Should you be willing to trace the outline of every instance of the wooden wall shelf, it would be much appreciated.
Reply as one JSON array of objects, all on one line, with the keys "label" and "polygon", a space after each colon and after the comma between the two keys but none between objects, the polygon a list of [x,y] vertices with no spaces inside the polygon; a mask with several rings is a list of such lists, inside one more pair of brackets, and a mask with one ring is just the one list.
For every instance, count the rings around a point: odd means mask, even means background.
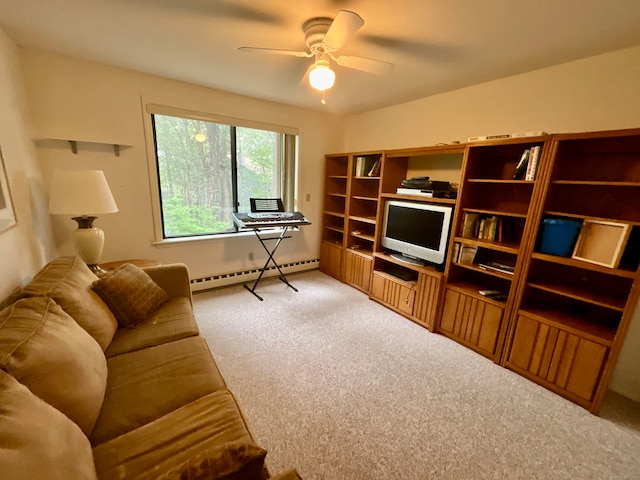
[{"label": "wooden wall shelf", "polygon": [[77,154],[79,147],[82,147],[84,143],[89,148],[91,146],[108,146],[113,150],[113,154],[119,158],[121,149],[130,148],[133,146],[117,143],[88,140],[83,140],[68,138],[43,137],[36,139],[36,144],[43,145],[49,143],[59,143],[63,142],[67,144],[73,154]]}]

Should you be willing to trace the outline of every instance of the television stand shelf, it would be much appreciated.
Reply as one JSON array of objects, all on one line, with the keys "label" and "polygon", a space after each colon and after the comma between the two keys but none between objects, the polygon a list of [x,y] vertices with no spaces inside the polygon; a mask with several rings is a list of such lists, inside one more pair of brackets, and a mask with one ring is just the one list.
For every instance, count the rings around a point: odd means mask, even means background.
[{"label": "television stand shelf", "polygon": [[385,252],[374,252],[373,257],[373,271],[370,297],[374,300],[405,316],[433,332],[435,325],[435,321],[442,282],[443,274],[430,266],[421,266],[407,263],[397,259]]}]

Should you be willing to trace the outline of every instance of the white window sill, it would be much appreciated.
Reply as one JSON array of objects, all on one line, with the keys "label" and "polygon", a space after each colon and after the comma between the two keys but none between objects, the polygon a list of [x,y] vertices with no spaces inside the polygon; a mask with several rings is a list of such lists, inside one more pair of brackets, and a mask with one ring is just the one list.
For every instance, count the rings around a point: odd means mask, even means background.
[{"label": "white window sill", "polygon": [[[256,236],[254,230],[242,230],[244,231],[226,233],[213,235],[204,235],[187,237],[169,238],[153,242],[152,245],[159,248],[181,246],[187,244],[212,242],[229,240],[230,239],[237,239],[240,237]],[[259,235],[273,235],[276,239],[280,234],[282,229],[278,228],[262,229]],[[289,229],[287,235],[298,232],[299,228],[295,227]]]}]

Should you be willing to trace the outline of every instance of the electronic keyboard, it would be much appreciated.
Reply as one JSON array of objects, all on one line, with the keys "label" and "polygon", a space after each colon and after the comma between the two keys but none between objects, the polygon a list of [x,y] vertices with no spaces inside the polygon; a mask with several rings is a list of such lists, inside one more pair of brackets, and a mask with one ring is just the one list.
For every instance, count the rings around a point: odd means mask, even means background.
[{"label": "electronic keyboard", "polygon": [[265,228],[283,226],[288,226],[307,225],[311,223],[299,212],[253,212],[249,213],[233,213],[234,221],[239,228]]}]

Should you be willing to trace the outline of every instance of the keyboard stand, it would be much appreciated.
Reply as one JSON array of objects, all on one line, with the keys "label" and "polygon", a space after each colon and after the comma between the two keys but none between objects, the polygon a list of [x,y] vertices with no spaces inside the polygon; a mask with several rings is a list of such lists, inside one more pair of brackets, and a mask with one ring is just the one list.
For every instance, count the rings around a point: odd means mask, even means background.
[{"label": "keyboard stand", "polygon": [[[283,239],[291,238],[291,236],[286,236],[289,226],[282,226],[282,231],[278,237],[265,238],[261,237],[259,228],[253,228],[253,230],[264,249],[268,255],[268,259],[264,265],[260,270],[260,274],[255,281],[252,287],[250,287],[246,284],[243,285],[245,289],[249,290],[253,295],[261,301],[263,301],[263,298],[255,292],[255,291],[270,263],[273,263],[279,272],[279,279],[296,292],[299,292],[294,286],[289,283],[284,274],[275,260],[274,255],[278,247]],[[265,242],[269,241],[275,241],[275,243],[270,250]]]}]

